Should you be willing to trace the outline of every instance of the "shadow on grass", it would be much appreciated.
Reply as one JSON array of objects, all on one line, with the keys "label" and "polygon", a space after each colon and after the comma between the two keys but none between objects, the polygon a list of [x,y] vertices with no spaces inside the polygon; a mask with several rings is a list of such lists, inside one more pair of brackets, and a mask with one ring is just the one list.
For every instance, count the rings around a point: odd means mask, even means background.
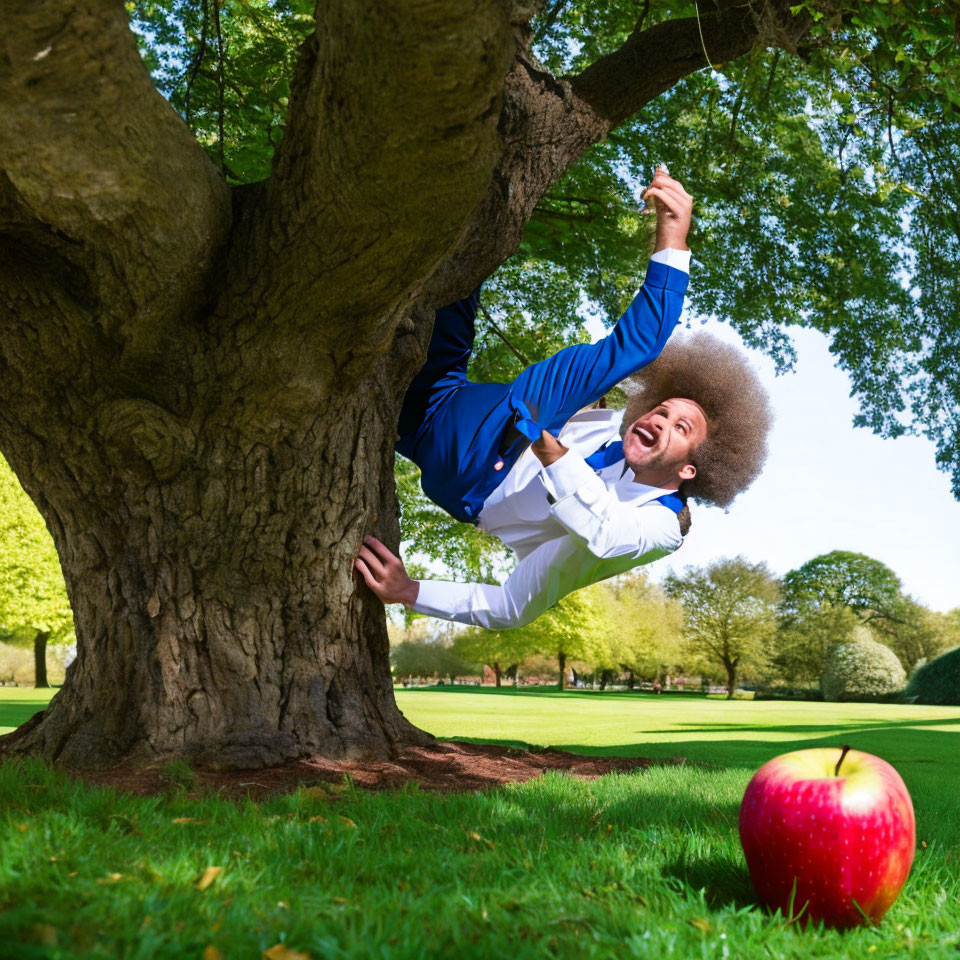
[{"label": "shadow on grass", "polygon": [[706,902],[714,910],[728,905],[740,909],[747,907],[763,908],[756,896],[747,869],[742,863],[721,854],[708,857],[680,857],[664,866],[661,871],[663,876],[674,881],[679,892],[684,892],[684,886],[695,892],[703,891]]}]

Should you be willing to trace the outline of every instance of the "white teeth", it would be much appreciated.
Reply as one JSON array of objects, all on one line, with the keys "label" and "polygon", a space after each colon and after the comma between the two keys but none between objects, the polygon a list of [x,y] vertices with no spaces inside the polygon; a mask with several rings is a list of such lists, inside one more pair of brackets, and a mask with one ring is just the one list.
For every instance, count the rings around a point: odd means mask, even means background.
[{"label": "white teeth", "polygon": [[651,444],[655,442],[655,438],[656,439],[652,433],[644,428],[639,427],[635,430],[641,438],[645,441]]}]

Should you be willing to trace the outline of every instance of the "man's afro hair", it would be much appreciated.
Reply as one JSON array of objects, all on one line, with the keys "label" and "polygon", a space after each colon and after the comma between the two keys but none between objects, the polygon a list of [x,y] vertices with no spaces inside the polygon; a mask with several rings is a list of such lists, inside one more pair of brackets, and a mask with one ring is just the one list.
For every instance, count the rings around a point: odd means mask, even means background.
[{"label": "man's afro hair", "polygon": [[670,341],[657,359],[620,385],[628,397],[620,435],[640,416],[671,397],[693,399],[703,410],[707,418],[708,438],[690,458],[697,469],[696,477],[681,484],[680,493],[703,503],[726,507],[755,480],[761,471],[767,455],[767,438],[773,419],[768,393],[743,352],[711,335],[702,332]]}]

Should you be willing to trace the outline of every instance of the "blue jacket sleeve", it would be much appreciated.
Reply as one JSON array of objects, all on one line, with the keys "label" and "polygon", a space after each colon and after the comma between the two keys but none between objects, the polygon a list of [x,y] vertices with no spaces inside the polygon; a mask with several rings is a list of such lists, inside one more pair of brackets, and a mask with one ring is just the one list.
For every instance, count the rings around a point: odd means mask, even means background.
[{"label": "blue jacket sleeve", "polygon": [[609,335],[593,344],[577,344],[565,348],[549,358],[528,367],[512,384],[512,398],[535,404],[538,410],[536,420],[541,427],[554,431],[579,410],[603,396],[615,385],[651,362],[659,355],[679,320],[689,277],[686,272],[658,262],[650,262],[644,284]]}]

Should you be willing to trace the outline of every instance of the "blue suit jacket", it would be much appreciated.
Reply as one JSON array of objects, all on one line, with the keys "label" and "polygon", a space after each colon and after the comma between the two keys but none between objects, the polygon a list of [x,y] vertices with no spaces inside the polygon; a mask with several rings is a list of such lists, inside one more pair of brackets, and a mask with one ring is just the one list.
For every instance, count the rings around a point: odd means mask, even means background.
[{"label": "blue suit jacket", "polygon": [[[432,386],[413,418],[401,419],[401,436],[396,449],[420,466],[422,487],[427,496],[457,519],[474,524],[486,499],[499,484],[541,427],[555,434],[574,413],[605,395],[614,386],[658,357],[680,318],[689,277],[687,273],[658,262],[650,262],[643,286],[611,332],[596,343],[571,345],[546,360],[531,365],[510,383],[472,383],[465,378],[465,364]],[[503,450],[504,432],[517,426],[527,435]],[[472,317],[469,339],[472,344]]]}]

